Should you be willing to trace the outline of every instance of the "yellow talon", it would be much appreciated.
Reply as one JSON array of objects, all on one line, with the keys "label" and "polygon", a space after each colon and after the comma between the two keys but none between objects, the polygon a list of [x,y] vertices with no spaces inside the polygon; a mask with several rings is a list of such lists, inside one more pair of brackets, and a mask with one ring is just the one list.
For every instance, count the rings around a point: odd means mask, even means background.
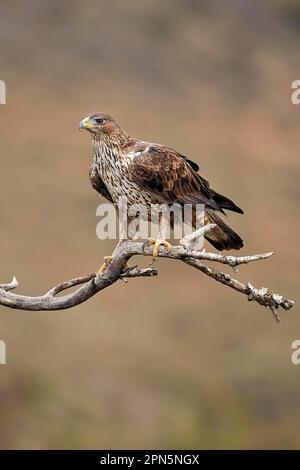
[{"label": "yellow talon", "polygon": [[112,256],[106,256],[102,259],[104,259],[104,262],[98,270],[97,272],[98,274],[103,275],[105,271],[107,268],[107,267],[111,262],[113,258]]},{"label": "yellow talon", "polygon": [[159,248],[160,246],[164,246],[167,251],[169,251],[172,249],[172,245],[168,242],[167,241],[162,239],[158,239],[158,240],[150,238],[150,239],[147,240],[147,243],[149,246],[154,245],[153,250],[153,257],[157,257],[158,256]]},{"label": "yellow talon", "polygon": [[[113,256],[106,256],[102,259],[104,259],[104,263],[101,266],[97,272],[99,275],[103,275],[106,270],[108,265],[112,262],[113,258]],[[128,271],[130,268],[126,261],[123,266],[123,271]]]}]

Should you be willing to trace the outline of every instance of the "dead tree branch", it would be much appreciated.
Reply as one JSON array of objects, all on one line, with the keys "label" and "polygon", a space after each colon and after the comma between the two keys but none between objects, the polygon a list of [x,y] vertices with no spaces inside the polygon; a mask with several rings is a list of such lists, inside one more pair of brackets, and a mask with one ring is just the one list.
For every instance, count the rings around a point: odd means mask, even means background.
[{"label": "dead tree branch", "polygon": [[[130,258],[136,255],[143,256],[152,256],[153,249],[145,244],[128,240],[122,244],[115,250],[113,258],[103,276],[94,273],[66,281],[54,287],[42,296],[32,297],[17,294],[11,291],[19,286],[15,276],[10,284],[0,284],[0,305],[15,309],[35,311],[61,310],[71,308],[84,302],[102,290],[110,286],[120,279],[125,280],[129,278],[156,276],[158,272],[155,267],[141,268],[136,267],[129,268],[125,267]],[[240,265],[269,258],[274,253],[267,253],[250,256],[236,257],[231,255],[227,256],[203,251],[190,251],[184,246],[175,246],[168,252],[164,247],[160,247],[159,257],[179,260],[197,269],[217,281],[247,296],[248,300],[254,301],[270,309],[275,319],[280,322],[278,309],[289,310],[293,307],[294,302],[265,288],[255,288],[249,283],[245,284],[218,270],[204,263],[208,261],[222,264],[231,267],[236,271]],[[72,292],[59,295],[71,288],[81,286]]]}]

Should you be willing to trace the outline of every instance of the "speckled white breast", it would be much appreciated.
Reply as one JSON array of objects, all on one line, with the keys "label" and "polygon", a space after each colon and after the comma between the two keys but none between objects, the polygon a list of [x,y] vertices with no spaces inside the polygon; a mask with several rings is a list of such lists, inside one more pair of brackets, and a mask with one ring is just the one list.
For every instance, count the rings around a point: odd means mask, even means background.
[{"label": "speckled white breast", "polygon": [[98,171],[110,194],[116,206],[120,207],[120,198],[126,197],[128,207],[133,206],[133,205],[138,209],[145,211],[146,209],[149,211],[151,203],[153,202],[150,194],[143,190],[134,182],[130,178],[128,167],[130,163],[130,158],[127,158],[121,155],[120,149],[116,146],[112,147],[107,145],[103,142],[99,143],[93,143],[94,153],[94,160],[97,165]]}]

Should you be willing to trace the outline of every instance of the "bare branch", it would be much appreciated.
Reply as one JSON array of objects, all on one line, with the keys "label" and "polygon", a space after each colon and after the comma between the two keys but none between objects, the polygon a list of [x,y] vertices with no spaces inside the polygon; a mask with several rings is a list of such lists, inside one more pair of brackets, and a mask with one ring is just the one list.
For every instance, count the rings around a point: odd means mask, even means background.
[{"label": "bare branch", "polygon": [[[119,280],[140,277],[152,277],[158,274],[157,269],[152,266],[147,268],[127,267],[128,260],[135,255],[146,256],[152,256],[153,249],[144,243],[139,243],[128,240],[117,247],[105,273],[101,276],[95,273],[75,278],[55,286],[42,296],[32,297],[16,294],[10,291],[17,287],[18,283],[15,276],[10,284],[0,284],[0,305],[16,309],[39,311],[58,310],[71,308],[84,302],[97,293]],[[230,255],[226,256],[214,253],[194,251],[189,251],[186,247],[189,240],[181,246],[175,246],[169,251],[162,247],[160,248],[159,257],[179,260],[197,269],[217,281],[247,296],[248,300],[255,301],[261,305],[270,308],[276,320],[279,321],[278,309],[290,310],[293,306],[294,302],[265,288],[257,289],[249,283],[245,284],[218,270],[203,263],[203,261],[215,262],[235,268],[240,265],[269,258],[274,253],[267,253],[250,256],[236,257]],[[69,289],[77,286],[81,286],[72,292],[58,296]]]},{"label": "bare branch", "polygon": [[189,259],[184,261],[190,265],[201,271],[210,277],[239,292],[247,295],[249,301],[255,301],[264,306],[270,308],[276,321],[280,323],[280,318],[277,311],[279,307],[283,308],[285,310],[290,310],[293,306],[295,302],[275,293],[269,292],[268,288],[263,287],[259,289],[253,287],[250,283],[244,284],[237,280],[232,278],[229,274],[217,271],[216,269],[207,266],[196,260]]},{"label": "bare branch", "polygon": [[[160,256],[165,257],[183,260],[187,258],[195,259],[207,261],[212,261],[227,265],[231,267],[236,267],[242,264],[247,264],[251,262],[266,259],[272,256],[274,252],[271,252],[249,256],[237,257],[230,255],[221,255],[216,253],[212,253],[204,251],[189,251],[184,248],[179,246],[174,246],[171,252],[166,252],[160,253]],[[148,255],[152,255],[152,249],[145,247],[144,254]]]},{"label": "bare branch", "polygon": [[11,282],[7,284],[0,284],[0,289],[4,289],[6,291],[12,290],[18,287],[19,285],[19,284],[15,276],[14,275]]},{"label": "bare branch", "polygon": [[96,273],[93,273],[88,275],[72,279],[68,281],[66,281],[54,287],[44,295],[49,296],[53,297],[60,293],[61,292],[77,285],[80,285],[88,282],[96,277]]}]

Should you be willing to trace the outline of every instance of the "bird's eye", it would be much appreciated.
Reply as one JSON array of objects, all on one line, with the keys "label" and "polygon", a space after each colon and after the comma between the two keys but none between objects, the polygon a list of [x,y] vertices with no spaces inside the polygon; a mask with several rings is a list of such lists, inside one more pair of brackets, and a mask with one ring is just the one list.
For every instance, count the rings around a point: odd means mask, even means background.
[{"label": "bird's eye", "polygon": [[104,123],[104,119],[102,118],[96,118],[95,121],[97,124],[103,124]]}]

